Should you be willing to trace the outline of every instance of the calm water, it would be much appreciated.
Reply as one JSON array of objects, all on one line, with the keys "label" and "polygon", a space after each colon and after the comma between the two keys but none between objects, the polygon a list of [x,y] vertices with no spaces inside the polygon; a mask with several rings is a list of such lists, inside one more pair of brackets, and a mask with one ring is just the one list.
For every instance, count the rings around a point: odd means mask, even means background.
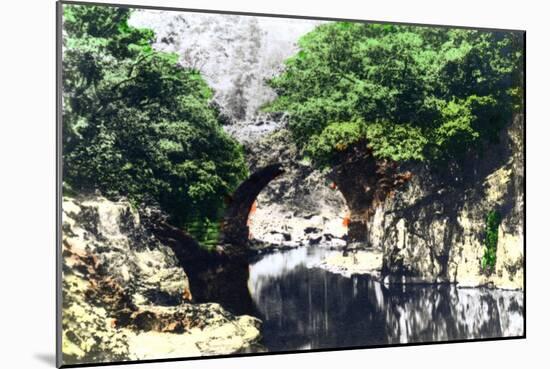
[{"label": "calm water", "polygon": [[251,262],[248,286],[257,314],[263,321],[263,345],[270,351],[377,345],[392,343],[405,343],[508,336],[516,336],[523,334],[523,292],[492,290],[485,288],[457,288],[453,286],[420,285],[388,288],[366,276],[353,276],[349,278],[312,266],[330,252],[322,249],[301,247],[297,249],[265,255]]}]

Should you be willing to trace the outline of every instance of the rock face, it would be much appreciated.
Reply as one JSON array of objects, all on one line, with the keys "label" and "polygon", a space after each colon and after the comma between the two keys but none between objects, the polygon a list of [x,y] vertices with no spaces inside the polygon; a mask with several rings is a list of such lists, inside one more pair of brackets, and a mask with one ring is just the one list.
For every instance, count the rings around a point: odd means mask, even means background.
[{"label": "rock face", "polygon": [[115,361],[232,353],[247,347],[259,339],[259,319],[247,316],[233,316],[217,303],[193,304],[188,278],[171,248],[163,244],[143,226],[139,215],[127,201],[113,202],[97,195],[86,199],[63,198],[63,256],[62,347],[64,364],[91,363],[106,361]]},{"label": "rock face", "polygon": [[[461,171],[455,171],[451,168],[435,171],[419,165],[402,166],[401,170],[408,170],[414,174],[408,184],[377,206],[367,222],[369,243],[384,248],[383,276],[387,282],[456,282],[461,286],[492,285],[500,288],[513,289],[523,289],[523,246],[524,196],[523,115],[517,115],[507,129],[502,132],[499,143],[487,147],[482,156],[467,163]],[[482,268],[481,261],[485,250],[486,218],[489,211],[497,211],[502,217],[498,232],[496,264],[492,272]]]}]

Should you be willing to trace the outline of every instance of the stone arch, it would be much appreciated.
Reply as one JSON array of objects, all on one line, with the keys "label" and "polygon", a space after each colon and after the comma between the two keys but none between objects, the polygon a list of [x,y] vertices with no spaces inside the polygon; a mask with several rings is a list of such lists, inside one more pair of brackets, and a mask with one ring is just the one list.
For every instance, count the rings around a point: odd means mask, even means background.
[{"label": "stone arch", "polygon": [[231,199],[225,214],[222,225],[222,242],[237,245],[243,245],[248,241],[249,229],[247,222],[251,207],[259,194],[267,185],[267,184],[285,172],[281,163],[275,163],[262,168],[258,170],[254,173],[237,188]]},{"label": "stone arch", "polygon": [[[384,202],[388,195],[396,188],[410,179],[410,173],[398,174],[396,163],[388,160],[376,160],[370,150],[363,152],[343,152],[340,163],[334,165],[328,176],[343,195],[349,210],[349,217],[347,238],[348,242],[369,242],[368,221],[373,216],[375,207]],[[253,204],[260,192],[274,179],[284,172],[283,165],[279,162],[260,169],[254,173],[237,188],[226,211],[222,226],[222,243],[244,246],[247,242],[249,236],[248,217]]]}]

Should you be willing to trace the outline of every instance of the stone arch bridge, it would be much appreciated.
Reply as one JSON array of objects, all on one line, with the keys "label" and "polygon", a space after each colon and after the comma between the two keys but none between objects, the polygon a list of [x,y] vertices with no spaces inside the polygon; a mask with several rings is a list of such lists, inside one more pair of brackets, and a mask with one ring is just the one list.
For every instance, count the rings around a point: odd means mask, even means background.
[{"label": "stone arch bridge", "polygon": [[[348,164],[334,167],[329,176],[345,199],[350,213],[348,228],[348,242],[368,242],[367,221],[373,213],[373,205],[384,200],[386,196],[397,183],[403,181],[396,175],[394,166],[382,165],[371,159],[359,161],[352,165]],[[222,234],[221,239],[222,243],[240,246],[246,245],[249,235],[248,219],[252,206],[260,192],[273,180],[286,172],[282,163],[273,163],[257,170],[236,189],[228,205],[222,224]]]}]

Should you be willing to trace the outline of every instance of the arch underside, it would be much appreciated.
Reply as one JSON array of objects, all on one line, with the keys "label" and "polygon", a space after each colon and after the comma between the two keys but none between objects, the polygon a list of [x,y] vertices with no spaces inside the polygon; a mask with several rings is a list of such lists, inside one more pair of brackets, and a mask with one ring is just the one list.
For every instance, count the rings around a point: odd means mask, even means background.
[{"label": "arch underside", "polygon": [[276,163],[267,166],[257,171],[241,184],[234,193],[225,215],[222,226],[222,242],[236,245],[245,245],[248,240],[249,230],[247,223],[250,210],[259,193],[274,179],[285,172],[281,163]]}]

